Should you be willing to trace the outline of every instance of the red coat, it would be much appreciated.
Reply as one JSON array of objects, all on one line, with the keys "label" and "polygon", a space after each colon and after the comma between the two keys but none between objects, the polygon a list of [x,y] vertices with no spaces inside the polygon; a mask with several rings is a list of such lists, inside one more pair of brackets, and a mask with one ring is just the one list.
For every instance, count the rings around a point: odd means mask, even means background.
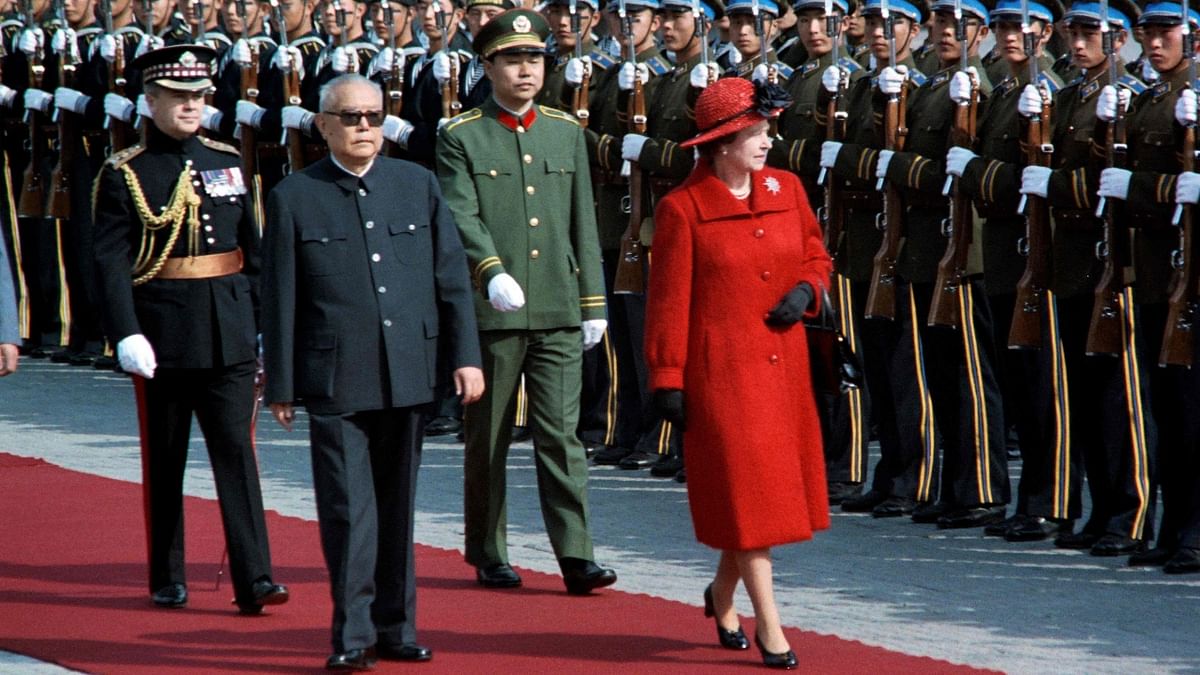
[{"label": "red coat", "polygon": [[687,487],[695,531],[699,542],[723,550],[749,550],[810,539],[814,531],[830,527],[821,433],[811,383],[806,335],[802,322],[781,330],[764,324],[764,317],[800,280],[817,289],[828,284],[832,265],[801,183],[793,174],[768,168],[754,174],[749,200],[737,200],[712,171],[708,161],[701,161],[688,179],[659,203],[655,216],[656,230],[648,296],[645,343],[650,389],[681,389],[685,392]]}]

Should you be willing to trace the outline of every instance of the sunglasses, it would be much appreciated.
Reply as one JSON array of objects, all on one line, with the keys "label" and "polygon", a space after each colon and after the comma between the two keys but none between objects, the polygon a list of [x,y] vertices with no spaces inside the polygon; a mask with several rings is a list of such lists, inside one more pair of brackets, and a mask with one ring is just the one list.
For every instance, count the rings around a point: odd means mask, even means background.
[{"label": "sunglasses", "polygon": [[382,110],[366,111],[359,111],[351,110],[347,111],[323,111],[323,114],[336,116],[344,127],[355,127],[359,125],[361,120],[365,118],[370,127],[382,127],[385,118],[385,114]]}]

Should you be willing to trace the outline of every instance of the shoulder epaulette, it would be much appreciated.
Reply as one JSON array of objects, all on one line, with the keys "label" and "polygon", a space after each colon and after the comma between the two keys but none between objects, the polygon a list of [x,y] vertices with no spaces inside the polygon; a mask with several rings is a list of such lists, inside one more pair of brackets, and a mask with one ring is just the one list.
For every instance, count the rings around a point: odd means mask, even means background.
[{"label": "shoulder epaulette", "polygon": [[852,73],[862,70],[862,66],[855,60],[844,56],[839,58],[838,65],[842,68],[847,70]]},{"label": "shoulder epaulette", "polygon": [[459,58],[460,62],[465,63],[469,62],[475,56],[473,53],[466,50],[459,49],[454,51],[454,54]]},{"label": "shoulder epaulette", "polygon": [[1149,90],[1153,98],[1157,100],[1171,91],[1171,81],[1163,79],[1153,84]]},{"label": "shoulder epaulette", "polygon": [[268,44],[272,46],[277,46],[276,42],[270,35],[261,34],[249,38],[249,42],[256,44]]},{"label": "shoulder epaulette", "polygon": [[357,51],[364,52],[368,52],[375,55],[380,49],[372,43],[365,41],[356,41],[346,46],[348,46]]},{"label": "shoulder epaulette", "polygon": [[1084,83],[1086,78],[1084,74],[1080,74],[1069,82],[1064,85],[1064,88],[1075,87],[1079,86]]},{"label": "shoulder epaulette", "polygon": [[442,129],[442,133],[448,133],[453,129],[465,123],[482,118],[482,110],[479,108],[474,108],[450,119]]},{"label": "shoulder epaulette", "polygon": [[616,65],[616,60],[609,54],[598,47],[594,47],[590,55],[589,54],[592,64],[606,70],[611,68]]},{"label": "shoulder epaulette", "polygon": [[140,27],[135,24],[129,24],[116,30],[114,33],[120,35],[127,35],[131,33],[142,35],[144,34]]},{"label": "shoulder epaulette", "polygon": [[15,27],[20,28],[24,26],[23,22],[18,19],[11,18],[0,21],[0,28],[6,29],[11,27]]},{"label": "shoulder epaulette", "polygon": [[815,71],[820,68],[820,59],[812,59],[800,65],[796,71],[799,75],[803,76]]},{"label": "shoulder epaulette", "polygon": [[139,143],[109,156],[105,163],[105,165],[113,169],[118,169],[140,154],[145,150],[145,146]]},{"label": "shoulder epaulette", "polygon": [[925,74],[915,68],[908,68],[908,77],[918,86],[924,85],[928,78]]},{"label": "shoulder epaulette", "polygon": [[954,69],[943,69],[927,80],[928,87],[931,89],[937,88],[951,79],[952,73],[958,71],[955,67]]},{"label": "shoulder epaulette", "polygon": [[224,33],[220,31],[210,31],[204,34],[203,39],[209,42],[228,46],[232,45],[232,39]]},{"label": "shoulder epaulette", "polygon": [[403,47],[401,51],[405,58],[410,58],[416,56],[421,56],[426,54],[426,49],[418,45],[418,46]]},{"label": "shoulder epaulette", "polygon": [[76,30],[76,36],[86,36],[104,32],[102,26],[90,26],[88,27]]},{"label": "shoulder epaulette", "polygon": [[542,105],[538,106],[540,112],[548,117],[550,117],[567,121],[577,126],[579,125],[578,119],[574,116],[570,114],[554,108]]},{"label": "shoulder epaulette", "polygon": [[777,61],[773,64],[775,67],[780,77],[784,79],[789,79],[794,75],[794,70],[792,67],[781,61]]},{"label": "shoulder epaulette", "polygon": [[217,151],[235,155],[240,155],[239,150],[233,146],[225,143],[213,140],[203,136],[197,136],[198,140],[204,145],[209,148]]},{"label": "shoulder epaulette", "polygon": [[319,36],[309,34],[311,35],[305,35],[294,41],[289,42],[289,46],[299,48],[302,50],[308,48],[310,44],[318,50],[323,49],[325,44]]},{"label": "shoulder epaulette", "polygon": [[661,76],[670,72],[672,68],[671,62],[660,54],[643,62],[654,75]]},{"label": "shoulder epaulette", "polygon": [[1139,95],[1147,90],[1147,85],[1138,78],[1131,74],[1127,74],[1118,78],[1118,84],[1130,90],[1135,95]]},{"label": "shoulder epaulette", "polygon": [[1056,92],[1062,88],[1061,80],[1051,72],[1041,71],[1039,73],[1038,80],[1039,84],[1043,85],[1050,93]]}]

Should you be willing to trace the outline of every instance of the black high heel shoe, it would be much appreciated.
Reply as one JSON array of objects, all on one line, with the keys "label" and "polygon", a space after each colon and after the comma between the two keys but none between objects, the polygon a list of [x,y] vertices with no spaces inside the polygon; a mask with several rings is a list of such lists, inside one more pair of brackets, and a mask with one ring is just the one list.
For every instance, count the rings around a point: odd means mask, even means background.
[{"label": "black high heel shoe", "polygon": [[763,664],[768,667],[773,668],[790,670],[796,668],[798,664],[794,651],[789,650],[785,653],[774,653],[767,651],[756,632],[755,639],[755,643],[762,656]]},{"label": "black high heel shoe", "polygon": [[[723,648],[734,650],[749,650],[749,642],[740,626],[734,631],[727,630],[720,625],[719,621],[714,618],[719,643]],[[704,590],[704,617],[715,617],[714,603],[712,593],[712,583]]]}]

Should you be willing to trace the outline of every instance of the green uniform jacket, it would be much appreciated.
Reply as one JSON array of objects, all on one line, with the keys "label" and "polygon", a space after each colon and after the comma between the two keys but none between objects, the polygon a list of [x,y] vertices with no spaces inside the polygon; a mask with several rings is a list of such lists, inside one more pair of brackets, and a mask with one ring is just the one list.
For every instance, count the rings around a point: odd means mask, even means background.
[{"label": "green uniform jacket", "polygon": [[[545,76],[543,86],[536,99],[537,103],[559,109],[572,114],[576,112],[572,107],[572,98],[575,88],[565,82],[565,66],[575,53],[573,51],[565,54],[547,54],[546,60]],[[602,73],[614,65],[615,61],[611,56],[594,46],[591,40],[586,40],[583,52],[590,57],[592,65],[592,75],[589,85],[589,91]]]},{"label": "green uniform jacket", "polygon": [[[525,126],[503,124],[501,115],[513,119],[490,98],[482,106],[453,118],[440,133],[435,161],[442,190],[461,233],[473,280],[480,293],[475,299],[480,330],[539,330],[578,326],[582,320],[605,318],[605,294],[584,137],[576,118],[552,108],[536,105],[527,115]],[[490,279],[503,272],[512,276],[525,292],[526,304],[515,312],[499,312],[488,303],[485,293]]]}]

